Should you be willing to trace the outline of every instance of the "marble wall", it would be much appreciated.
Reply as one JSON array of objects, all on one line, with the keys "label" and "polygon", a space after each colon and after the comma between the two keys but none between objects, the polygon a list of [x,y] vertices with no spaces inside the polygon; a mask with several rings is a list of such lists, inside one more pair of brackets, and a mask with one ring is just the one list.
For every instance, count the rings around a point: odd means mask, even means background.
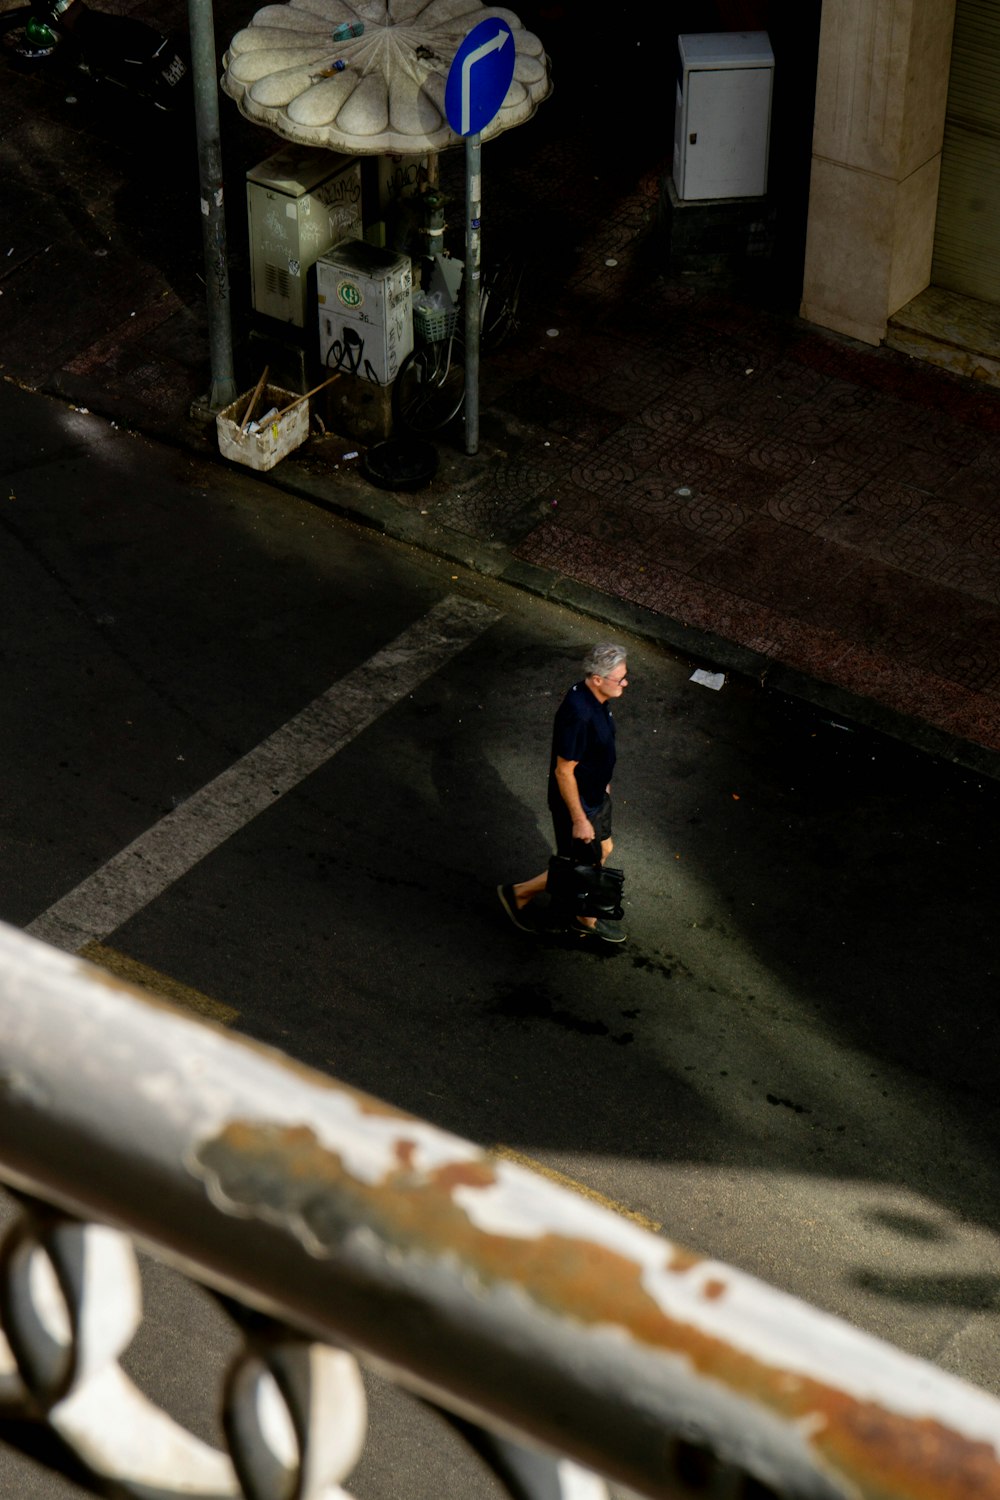
[{"label": "marble wall", "polygon": [[872,344],[881,343],[889,316],[926,287],[929,282],[940,169],[955,0],[824,0],[821,27],[802,317]]}]

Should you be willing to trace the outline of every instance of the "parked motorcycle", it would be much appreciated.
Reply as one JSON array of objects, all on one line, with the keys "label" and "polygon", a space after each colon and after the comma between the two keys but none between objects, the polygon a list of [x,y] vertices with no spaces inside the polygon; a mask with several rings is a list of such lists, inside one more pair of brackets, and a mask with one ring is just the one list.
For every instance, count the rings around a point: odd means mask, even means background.
[{"label": "parked motorcycle", "polygon": [[110,14],[87,5],[84,0],[35,0],[0,12],[0,32],[6,54],[15,67],[36,70],[79,70],[95,83],[118,86],[163,111],[190,108],[190,68],[182,44],[135,18]]}]

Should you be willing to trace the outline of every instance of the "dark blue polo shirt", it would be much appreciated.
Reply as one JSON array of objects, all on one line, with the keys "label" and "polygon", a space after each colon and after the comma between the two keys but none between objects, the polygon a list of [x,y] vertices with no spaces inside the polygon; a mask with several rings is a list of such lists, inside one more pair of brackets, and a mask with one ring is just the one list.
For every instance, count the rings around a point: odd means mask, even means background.
[{"label": "dark blue polo shirt", "polygon": [[584,810],[594,811],[601,806],[616,762],[615,725],[609,704],[600,702],[582,680],[569,690],[556,713],[554,725],[548,786],[549,806],[564,806],[555,777],[556,757],[577,762],[575,774]]}]

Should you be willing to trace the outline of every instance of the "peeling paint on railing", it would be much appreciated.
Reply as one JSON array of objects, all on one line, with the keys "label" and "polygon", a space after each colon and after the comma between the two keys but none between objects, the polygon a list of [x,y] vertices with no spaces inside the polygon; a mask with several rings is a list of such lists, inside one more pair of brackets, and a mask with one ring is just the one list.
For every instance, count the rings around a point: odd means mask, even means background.
[{"label": "peeling paint on railing", "polygon": [[935,1371],[732,1269],[665,1243],[575,1196],[558,1194],[511,1163],[471,1157],[464,1145],[457,1159],[446,1161],[441,1137],[430,1151],[419,1126],[395,1117],[396,1142],[385,1136],[384,1175],[360,1178],[338,1154],[322,1147],[307,1125],[284,1130],[243,1120],[199,1147],[195,1162],[221,1208],[284,1223],[318,1256],[334,1251],[359,1223],[376,1232],[388,1253],[454,1259],[485,1288],[516,1288],[547,1313],[604,1331],[615,1329],[642,1349],[682,1357],[692,1375],[717,1381],[732,1393],[764,1404],[798,1434],[818,1464],[887,1494],[896,1493],[915,1455],[919,1455],[920,1491],[930,1496],[1000,1493],[1000,1433],[994,1401],[971,1402],[969,1388],[941,1381]]}]

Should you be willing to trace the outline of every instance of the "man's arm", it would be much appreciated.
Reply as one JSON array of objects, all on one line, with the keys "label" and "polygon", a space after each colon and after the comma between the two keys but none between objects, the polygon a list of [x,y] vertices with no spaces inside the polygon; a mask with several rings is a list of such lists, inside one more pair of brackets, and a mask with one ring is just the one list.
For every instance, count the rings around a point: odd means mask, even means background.
[{"label": "man's arm", "polygon": [[573,838],[590,843],[595,837],[595,831],[583,808],[575,775],[575,771],[578,761],[571,761],[557,756],[554,774],[560,794],[571,815]]}]

